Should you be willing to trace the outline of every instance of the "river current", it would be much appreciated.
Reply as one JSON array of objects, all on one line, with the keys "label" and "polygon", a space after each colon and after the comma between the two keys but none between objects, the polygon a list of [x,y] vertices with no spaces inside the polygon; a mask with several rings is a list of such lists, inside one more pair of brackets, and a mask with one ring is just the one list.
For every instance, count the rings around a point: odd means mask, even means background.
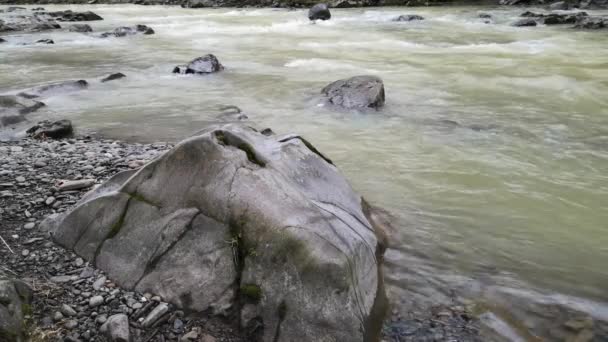
[{"label": "river current", "polygon": [[[157,31],[155,35],[105,39],[64,31],[38,33],[35,38],[53,38],[55,45],[18,46],[34,38],[23,34],[0,46],[0,92],[10,92],[47,82],[69,79],[96,79],[112,72],[123,72],[128,78],[106,83],[92,82],[87,90],[48,97],[45,110],[30,115],[30,119],[70,118],[80,131],[98,132],[106,136],[141,141],[178,140],[217,120],[223,106],[238,105],[258,128],[270,127],[277,133],[299,132],[330,157],[367,199],[392,213],[396,229],[386,259],[386,276],[391,298],[409,308],[466,298],[483,303],[497,328],[512,339],[530,339],[541,328],[528,305],[559,305],[608,321],[608,40],[606,32],[585,32],[562,27],[511,28],[523,8],[463,7],[334,9],[332,20],[310,24],[304,10],[262,9],[182,9],[177,7],[123,5],[44,6],[49,9],[93,10],[106,20],[88,23],[98,32],[126,25],[145,24]],[[323,106],[318,92],[331,81],[361,74],[374,74],[384,79],[387,99],[384,109],[364,113],[337,111]],[[208,53],[214,53],[226,68],[222,73],[202,77],[173,75],[172,67]],[[426,20],[411,22],[391,22],[398,14],[419,14]],[[478,17],[481,12],[493,15],[491,24]]]}]

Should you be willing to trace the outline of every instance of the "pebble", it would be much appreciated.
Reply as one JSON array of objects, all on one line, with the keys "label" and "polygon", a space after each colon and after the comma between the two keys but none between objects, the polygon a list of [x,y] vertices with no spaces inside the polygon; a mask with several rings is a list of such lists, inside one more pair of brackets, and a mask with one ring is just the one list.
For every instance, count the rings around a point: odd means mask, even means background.
[{"label": "pebble", "polygon": [[31,222],[26,224],[25,224],[23,228],[27,230],[33,229],[36,225],[35,223]]},{"label": "pebble", "polygon": [[98,296],[91,297],[89,300],[89,306],[92,307],[96,307],[104,303],[104,299],[103,296],[98,295]]},{"label": "pebble", "polygon": [[60,309],[61,313],[67,316],[76,316],[77,314],[77,313],[71,306],[67,304],[63,304]]},{"label": "pebble", "polygon": [[51,205],[55,202],[56,198],[51,196],[49,197],[45,200],[46,205],[50,206]]},{"label": "pebble", "polygon": [[64,317],[64,316],[61,312],[57,311],[53,314],[53,320],[57,322],[57,321],[61,321]]},{"label": "pebble", "polygon": [[74,328],[78,327],[78,321],[76,320],[68,320],[64,325],[65,328],[71,330],[76,329]]},{"label": "pebble", "polygon": [[104,276],[102,276],[94,282],[92,286],[93,288],[94,289],[98,291],[102,288],[106,281],[106,277]]},{"label": "pebble", "polygon": [[26,249],[24,249],[21,254],[23,254],[21,255],[25,257],[28,256],[30,253],[30,251]]},{"label": "pebble", "polygon": [[18,183],[22,183],[26,181],[26,179],[22,176],[18,176],[20,177],[16,177],[15,179]]}]

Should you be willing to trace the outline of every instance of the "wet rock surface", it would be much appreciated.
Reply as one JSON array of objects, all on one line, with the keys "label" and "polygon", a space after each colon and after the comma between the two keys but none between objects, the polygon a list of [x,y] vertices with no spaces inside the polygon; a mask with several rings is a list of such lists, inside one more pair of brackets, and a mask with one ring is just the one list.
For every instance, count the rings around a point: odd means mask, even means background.
[{"label": "wet rock surface", "polygon": [[424,17],[417,15],[401,15],[391,20],[393,21],[400,22],[404,22],[415,21],[424,20]]},{"label": "wet rock surface", "polygon": [[0,128],[15,124],[26,120],[25,115],[33,112],[45,106],[42,102],[15,95],[0,95]]},{"label": "wet rock surface", "polygon": [[530,27],[537,26],[537,22],[535,19],[529,18],[524,18],[526,19],[521,19],[511,24],[511,26],[518,27]]},{"label": "wet rock surface", "polygon": [[184,74],[209,74],[218,72],[224,70],[224,68],[215,55],[211,54],[206,55],[201,57],[196,58],[186,65],[177,66],[173,69],[173,73]]},{"label": "wet rock surface", "polygon": [[40,97],[49,96],[85,89],[88,87],[88,82],[85,80],[70,80],[68,81],[62,81],[46,84],[22,91],[18,95],[25,98],[32,99]]},{"label": "wet rock surface", "polygon": [[153,29],[145,25],[136,25],[131,27],[126,26],[117,28],[112,31],[103,33],[99,36],[102,38],[115,37],[122,37],[136,35],[136,34],[151,35],[155,33]]},{"label": "wet rock surface", "polygon": [[93,30],[91,26],[87,24],[72,24],[74,25],[70,25],[69,30],[71,32],[76,32],[83,33],[92,32]]},{"label": "wet rock surface", "polygon": [[[124,315],[128,318],[130,342],[144,342],[176,341],[193,331],[214,337],[218,341],[246,341],[236,333],[236,327],[222,318],[203,315],[192,317],[150,294],[123,290],[82,258],[52,243],[48,238],[48,227],[42,223],[45,217],[66,211],[95,184],[99,183],[118,172],[140,167],[145,162],[169,149],[171,145],[163,143],[149,144],[131,144],[109,140],[93,140],[86,138],[42,141],[27,139],[16,142],[0,143],[0,235],[8,244],[0,243],[0,276],[20,279],[31,286],[34,293],[31,310],[26,319],[26,332],[32,340],[59,341],[108,341],[107,336],[113,336],[117,342],[125,335]],[[106,322],[111,334],[103,333],[101,328]],[[163,308],[151,317],[151,313],[159,306]]]},{"label": "wet rock surface", "polygon": [[64,10],[66,11],[48,12],[46,14],[54,18],[58,21],[69,22],[92,21],[103,20],[103,18],[95,13],[91,11],[81,12],[74,12],[70,10]]},{"label": "wet rock surface", "polygon": [[33,292],[29,285],[17,279],[9,278],[0,271],[0,341],[7,341],[20,342],[26,340],[26,331],[25,317],[31,313],[31,306]]},{"label": "wet rock surface", "polygon": [[120,72],[118,73],[114,73],[102,78],[100,82],[104,83],[107,82],[119,79],[124,78],[127,76]]},{"label": "wet rock surface", "polygon": [[331,14],[328,5],[323,3],[322,3],[314,5],[310,10],[309,9],[308,16],[309,20],[328,20],[331,18]]},{"label": "wet rock surface", "polygon": [[385,94],[383,82],[379,77],[364,75],[336,81],[323,88],[321,92],[326,96],[329,103],[333,105],[348,109],[352,109],[379,108],[383,106],[385,101]]},{"label": "wet rock surface", "polygon": [[54,122],[48,121],[44,121],[40,122],[26,131],[26,133],[34,138],[39,139],[44,139],[48,138],[57,139],[65,138],[71,136],[73,133],[73,129],[72,124],[70,120],[60,120]]}]

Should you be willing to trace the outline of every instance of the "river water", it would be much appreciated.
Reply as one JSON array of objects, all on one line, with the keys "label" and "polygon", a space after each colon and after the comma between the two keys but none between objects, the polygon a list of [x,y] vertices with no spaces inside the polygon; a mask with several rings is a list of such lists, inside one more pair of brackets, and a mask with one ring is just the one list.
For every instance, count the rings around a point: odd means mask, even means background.
[{"label": "river water", "polygon": [[[535,319],[519,311],[529,303],[564,305],[608,321],[608,35],[604,32],[584,32],[558,27],[517,28],[509,26],[523,9],[470,7],[334,9],[332,21],[310,24],[304,10],[244,9],[211,9],[189,10],[175,7],[122,5],[98,6],[45,6],[49,9],[93,10],[106,20],[90,23],[97,32],[124,25],[145,24],[156,30],[156,35],[106,39],[64,31],[36,34],[35,39],[52,38],[56,45],[18,46],[35,38],[29,35],[15,36],[0,48],[0,92],[12,91],[51,81],[70,79],[94,79],[111,72],[124,72],[128,78],[107,83],[92,82],[88,90],[46,98],[47,109],[31,116],[32,121],[44,117],[71,118],[78,128],[121,138],[150,141],[179,139],[216,120],[222,106],[235,105],[241,108],[258,127],[272,127],[276,133],[301,133],[337,163],[359,192],[394,215],[393,248],[387,252],[387,281],[392,298],[405,306],[432,304],[466,296],[484,302],[491,312],[514,325],[523,339],[522,326],[535,334]],[[385,81],[387,104],[381,111],[362,113],[336,111],[322,106],[318,91],[330,81],[361,74],[379,75]],[[215,53],[227,69],[222,73],[201,77],[172,75],[171,68],[207,53]],[[416,22],[390,22],[398,14],[420,14],[427,20]],[[487,24],[477,17],[482,12],[493,14],[493,23]]]}]

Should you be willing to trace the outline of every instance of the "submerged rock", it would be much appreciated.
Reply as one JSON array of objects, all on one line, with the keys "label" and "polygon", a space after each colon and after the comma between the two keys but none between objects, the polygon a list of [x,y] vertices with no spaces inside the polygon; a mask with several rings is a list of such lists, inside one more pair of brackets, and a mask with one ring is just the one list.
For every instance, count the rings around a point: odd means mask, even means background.
[{"label": "submerged rock", "polygon": [[579,18],[573,28],[586,29],[594,30],[603,29],[608,29],[608,17],[582,17],[584,18]]},{"label": "submerged rock", "polygon": [[54,41],[51,39],[41,39],[35,42],[37,44],[54,44]]},{"label": "submerged rock", "polygon": [[87,24],[74,24],[69,27],[69,31],[72,32],[76,32],[83,33],[92,32],[93,30],[91,26]]},{"label": "submerged rock", "polygon": [[320,3],[315,5],[309,10],[308,15],[309,20],[328,20],[331,18],[331,14],[327,4],[323,3]]},{"label": "submerged rock", "polygon": [[0,43],[2,43],[6,42],[6,40],[0,37]]},{"label": "submerged rock", "polygon": [[[308,142],[299,136],[266,136],[249,127],[238,125],[213,126],[177,145],[171,150],[140,169],[123,176],[119,174],[83,198],[76,208],[54,220],[54,239],[105,271],[110,279],[125,288],[155,294],[183,309],[196,312],[234,313],[262,323],[262,341],[301,341],[304,335],[310,341],[360,341],[376,339],[380,331],[384,301],[380,262],[384,247],[382,235],[365,201],[356,193],[334,165]],[[149,321],[150,314],[143,321],[142,325]]]},{"label": "submerged rock", "polygon": [[424,20],[424,17],[417,15],[400,15],[392,20],[392,21],[403,22],[416,21],[420,20]]},{"label": "submerged rock", "polygon": [[103,18],[95,13],[90,11],[82,12],[74,12],[70,10],[64,11],[50,12],[46,13],[46,14],[54,18],[58,21],[68,22],[85,21],[92,21],[103,20]]},{"label": "submerged rock", "polygon": [[177,66],[173,69],[173,73],[186,74],[204,74],[215,73],[224,70],[224,68],[215,55],[211,54],[206,55],[192,60],[189,64],[185,65]]},{"label": "submerged rock", "polygon": [[383,82],[379,77],[365,75],[363,76],[357,76],[347,79],[338,80],[328,85],[322,89],[322,93],[328,98],[328,103],[349,109],[379,108],[383,106],[385,101],[385,94]]},{"label": "submerged rock", "polygon": [[64,81],[56,82],[40,86],[35,87],[31,89],[19,93],[19,96],[27,98],[34,98],[59,94],[84,89],[88,87],[88,82],[85,80],[70,80],[68,81]]},{"label": "submerged rock", "polygon": [[25,283],[19,280],[5,278],[0,276],[0,340],[5,341],[18,342],[27,341],[26,337],[24,316],[30,314],[30,305],[32,301],[33,293],[32,289]]},{"label": "submerged rock", "polygon": [[53,20],[47,17],[36,14],[27,14],[25,15],[14,15],[0,19],[0,32],[18,32],[22,31],[27,32],[35,32],[58,29],[62,27]]},{"label": "submerged rock", "polygon": [[531,18],[542,21],[546,25],[572,24],[574,24],[580,21],[589,15],[585,12],[571,13],[556,13],[544,14],[527,11],[521,14],[522,17]]},{"label": "submerged rock", "polygon": [[521,19],[511,24],[511,26],[518,27],[524,27],[537,26],[537,24],[536,20],[532,19]]},{"label": "submerged rock", "polygon": [[25,121],[25,115],[35,111],[44,106],[44,103],[19,96],[11,95],[0,95],[0,128],[3,127]]},{"label": "submerged rock", "polygon": [[32,127],[26,131],[27,134],[33,137],[38,139],[47,138],[59,139],[71,136],[73,133],[73,129],[72,124],[70,120],[61,120],[52,122],[45,120]]},{"label": "submerged rock", "polygon": [[120,73],[115,73],[111,74],[106,77],[105,77],[100,81],[103,83],[119,79],[127,77],[124,74],[119,72]]},{"label": "submerged rock", "polygon": [[145,25],[137,25],[133,27],[119,27],[110,32],[105,32],[100,35],[101,38],[114,37],[121,37],[138,34],[150,35],[155,33],[153,29]]}]

